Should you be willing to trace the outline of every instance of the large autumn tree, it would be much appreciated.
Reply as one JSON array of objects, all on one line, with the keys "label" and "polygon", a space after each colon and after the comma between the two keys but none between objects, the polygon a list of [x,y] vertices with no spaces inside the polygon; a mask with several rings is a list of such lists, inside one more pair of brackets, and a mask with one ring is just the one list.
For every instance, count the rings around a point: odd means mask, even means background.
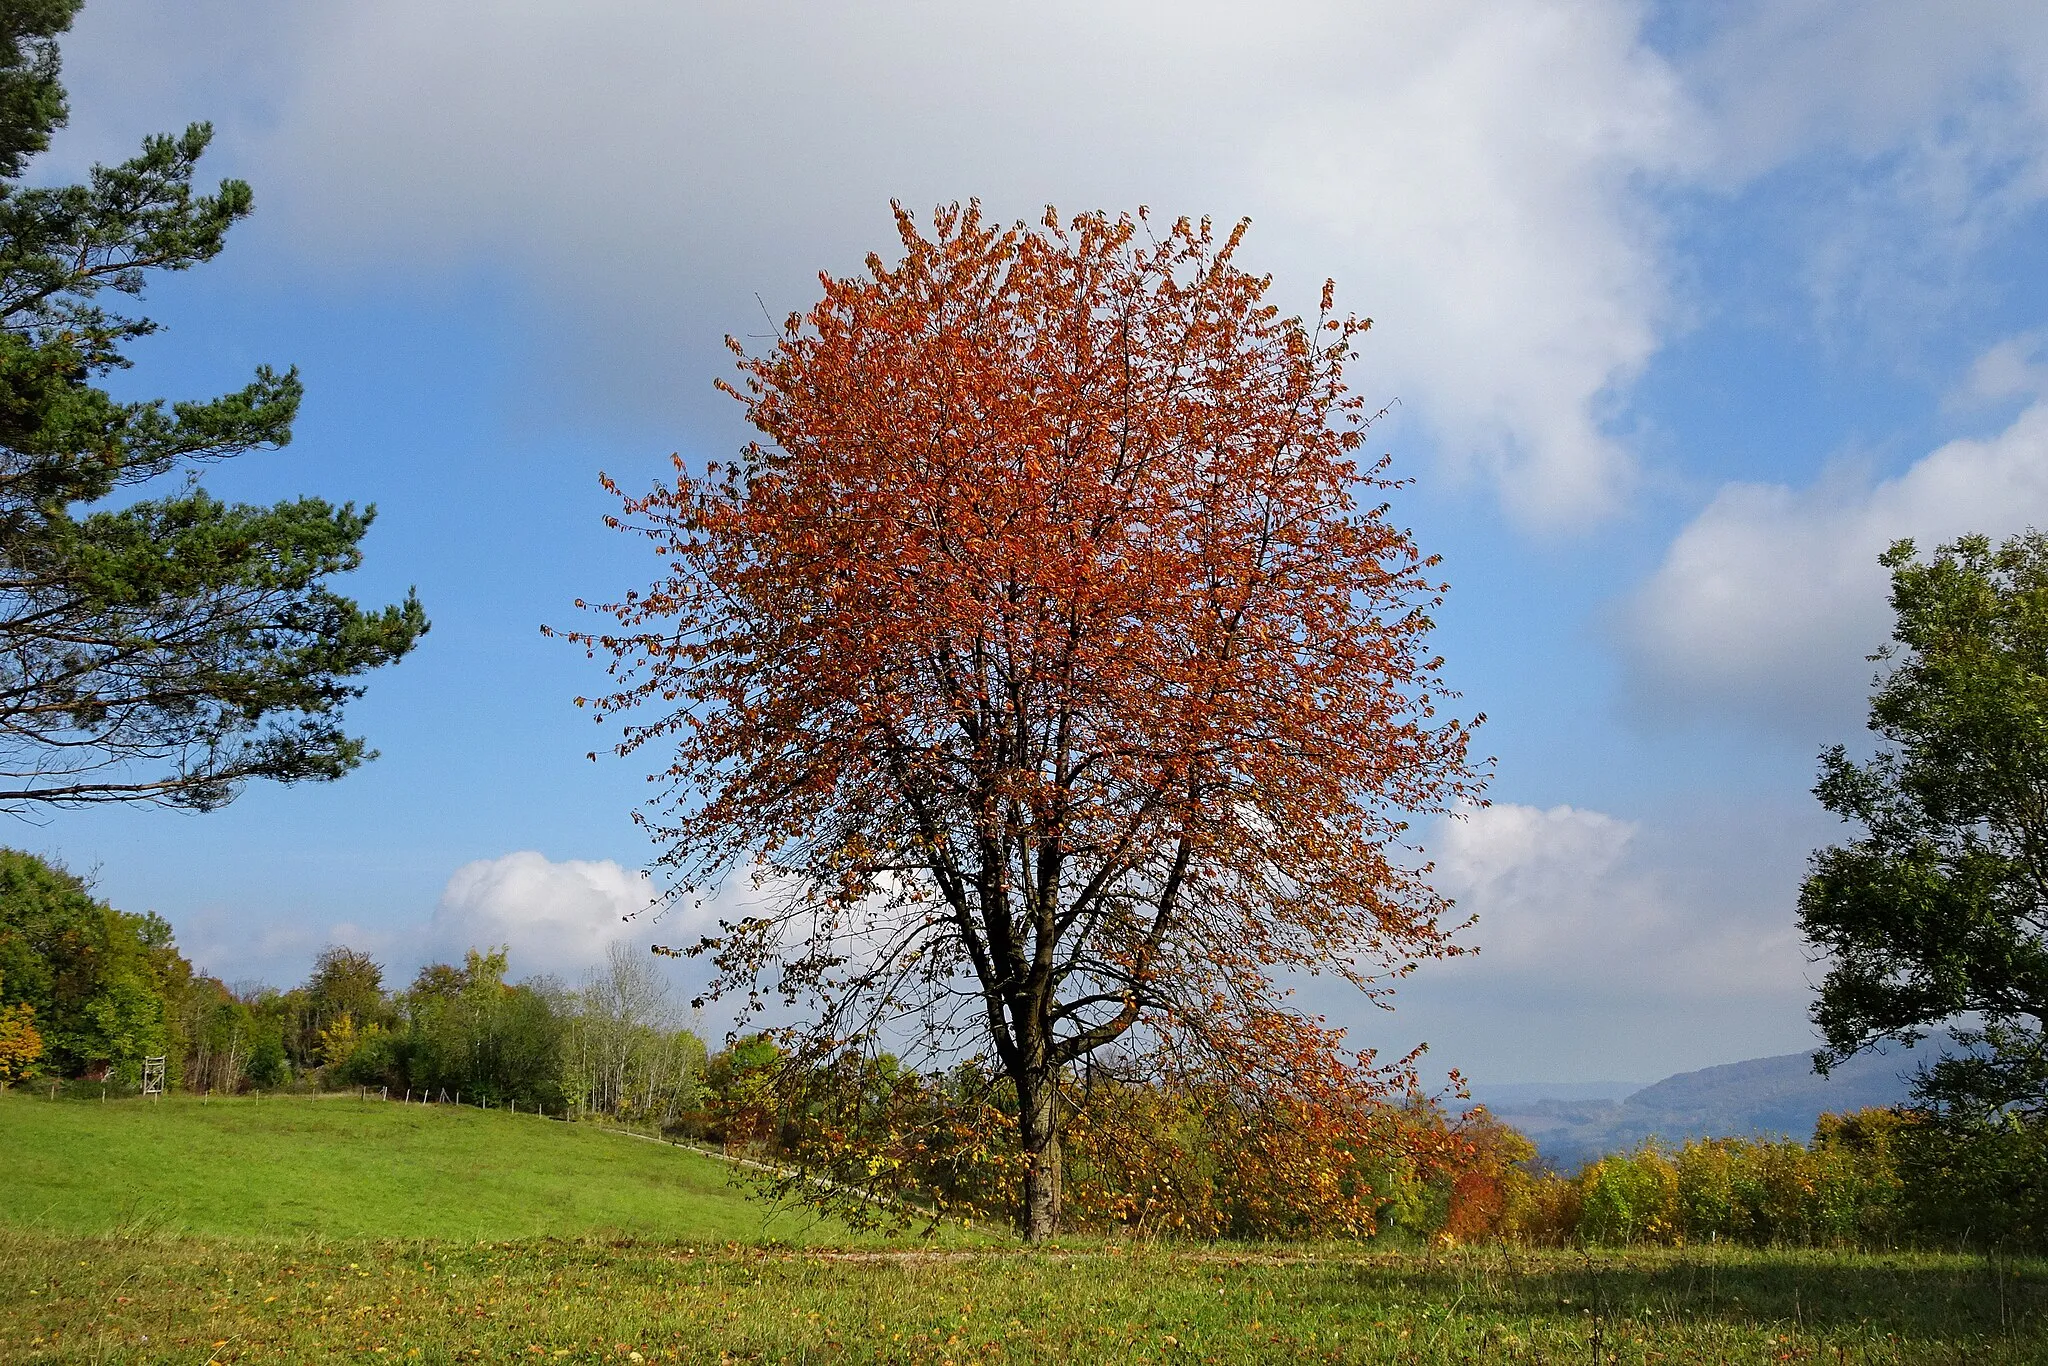
[{"label": "large autumn tree", "polygon": [[899,207],[900,261],[869,257],[865,276],[822,280],[823,297],[762,355],[741,355],[737,396],[761,438],[732,463],[625,500],[617,526],[646,538],[664,566],[652,587],[606,607],[618,628],[573,636],[609,659],[615,690],[592,705],[626,723],[617,751],[656,754],[658,794],[639,812],[684,895],[752,874],[759,904],[706,941],[719,992],[781,997],[801,1026],[786,1033],[792,1067],[829,1071],[836,1057],[885,1044],[932,1059],[974,1057],[1009,1085],[1023,1167],[1019,1223],[1035,1239],[1055,1230],[1062,1081],[1090,1063],[1194,1071],[1281,1093],[1372,1079],[1335,1033],[1290,1008],[1285,979],[1302,971],[1334,973],[1377,997],[1416,960],[1455,951],[1406,822],[1477,794],[1466,724],[1440,715],[1439,661],[1428,653],[1433,565],[1387,517],[1385,463],[1357,463],[1367,417],[1342,372],[1364,321],[1324,314],[1312,323],[1281,315],[1235,258],[1243,231],[1093,214],[1002,228],[970,205],[939,210],[928,232]]}]

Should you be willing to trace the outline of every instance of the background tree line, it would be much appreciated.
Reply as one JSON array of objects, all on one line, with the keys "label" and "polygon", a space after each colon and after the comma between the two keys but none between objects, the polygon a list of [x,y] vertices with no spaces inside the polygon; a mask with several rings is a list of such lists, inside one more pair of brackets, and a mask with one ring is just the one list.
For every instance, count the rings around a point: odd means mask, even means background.
[{"label": "background tree line", "polygon": [[[395,992],[370,954],[338,945],[322,951],[306,981],[288,990],[230,986],[191,968],[161,917],[120,912],[93,897],[86,881],[30,854],[0,849],[0,1064],[7,1076],[134,1083],[143,1057],[165,1054],[172,1087],[192,1092],[377,1086],[634,1124],[768,1160],[771,1184],[802,1183],[856,1219],[1015,1218],[1023,1187],[1012,1091],[1003,1076],[970,1067],[924,1074],[886,1054],[819,1070],[756,1035],[709,1055],[651,961],[618,946],[573,988],[547,976],[508,983],[504,950],[469,951],[461,964],[431,963]],[[1168,1083],[1097,1067],[1064,1077],[1062,1124],[1069,1136],[1058,1197],[1062,1219],[1075,1228],[1171,1238],[1394,1237],[1559,1244],[1712,1241],[1855,1245],[1982,1240],[2037,1247],[2048,1237],[2026,1124],[2010,1122],[1990,1147],[1928,1108],[1824,1118],[1812,1142],[1719,1139],[1610,1155],[1569,1176],[1538,1169],[1530,1142],[1483,1112],[1362,1087],[1350,1105],[1276,1107],[1272,1096],[1191,1078]]]},{"label": "background tree line", "polygon": [[600,1115],[659,1126],[700,1101],[708,1053],[698,1033],[685,1026],[665,981],[649,962],[614,944],[604,964],[572,989],[553,976],[507,984],[505,950],[469,951],[461,965],[429,964],[404,992],[384,993],[379,967],[365,955],[341,947],[327,950],[295,1001],[302,1056],[332,1084],[400,1087],[491,1103],[515,1102],[540,1110]]},{"label": "background tree line", "polygon": [[35,855],[0,848],[0,1084],[32,1078],[135,1084],[144,1058],[164,1056],[170,1086],[197,1093],[297,1087],[388,1086],[399,1089],[660,1125],[701,1104],[708,1053],[651,962],[615,945],[603,966],[572,987],[551,976],[508,983],[505,950],[470,950],[461,964],[429,963],[403,990],[386,990],[382,966],[366,953],[339,945],[322,951],[306,981],[286,991],[262,985],[231,986],[196,970],[177,949],[169,924],[156,915],[123,913],[95,898],[85,880]]}]

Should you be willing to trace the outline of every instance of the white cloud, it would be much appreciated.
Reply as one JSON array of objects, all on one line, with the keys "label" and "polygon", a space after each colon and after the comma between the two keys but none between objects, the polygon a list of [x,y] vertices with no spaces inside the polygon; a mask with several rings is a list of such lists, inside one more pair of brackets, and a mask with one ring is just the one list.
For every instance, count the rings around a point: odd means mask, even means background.
[{"label": "white cloud", "polygon": [[[816,268],[845,272],[892,239],[885,207],[982,195],[1000,216],[1034,215],[1045,202],[1255,217],[1250,259],[1304,305],[1326,273],[1380,325],[1355,379],[1369,398],[1397,397],[1452,470],[1488,479],[1524,523],[1569,527],[1620,509],[1637,481],[1637,456],[1622,431],[1629,386],[1692,306],[1675,289],[1665,190],[1741,191],[1785,167],[1831,158],[1850,169],[1800,233],[1819,306],[1868,320],[1912,278],[1939,276],[2048,194],[2048,8],[2022,0],[1940,7],[1899,0],[1778,0],[1673,17],[1639,0],[1302,0],[1248,10],[1226,3],[818,6],[779,0],[744,6],[665,0],[510,0],[488,7],[420,0],[300,8],[209,0],[168,10],[141,0],[95,0],[67,51],[81,122],[75,145],[110,156],[147,128],[206,113],[221,124],[223,157],[256,181],[275,269],[416,284],[483,267],[527,280],[548,313],[529,327],[542,384],[525,401],[656,414],[714,454],[734,438],[732,406],[710,394],[722,333],[763,330],[757,292],[775,316],[812,298]],[[1682,31],[1669,58],[1644,39],[1651,16]]]},{"label": "white cloud", "polygon": [[1725,190],[1775,181],[1774,219],[1803,259],[1798,270],[1820,318],[1840,342],[1910,352],[1933,320],[1969,303],[1968,270],[1985,248],[2018,228],[2048,197],[2048,9],[2031,0],[1980,0],[1934,7],[1910,0],[1777,0],[1719,9],[1712,32],[1682,60],[1686,89],[1700,102],[1712,150],[1702,179]]},{"label": "white cloud", "polygon": [[602,959],[609,943],[647,935],[658,893],[646,876],[609,860],[550,860],[537,852],[523,851],[463,865],[450,877],[425,933],[428,952],[458,961],[465,949],[509,945],[513,975],[552,973],[571,981]]},{"label": "white cloud", "polygon": [[[402,989],[424,962],[460,962],[466,950],[507,946],[512,978],[552,973],[573,985],[618,941],[640,949],[652,943],[687,945],[712,928],[717,918],[754,911],[758,898],[740,877],[701,901],[669,902],[645,874],[610,860],[552,860],[530,849],[465,863],[450,876],[430,913],[394,916],[375,923],[324,918],[310,908],[287,913],[220,904],[204,905],[175,917],[179,942],[196,967],[230,981],[261,980],[285,988],[304,979],[320,949],[338,944],[371,953],[385,966],[387,988]],[[672,963],[668,966],[684,979],[691,973]]]},{"label": "white cloud", "polygon": [[[1441,822],[1429,832],[1437,886],[1480,920],[1469,936],[1478,954],[1427,965],[1399,988],[1393,1014],[1360,1021],[1353,1038],[1390,1052],[1427,1040],[1431,1074],[1453,1067],[1485,1081],[1651,1079],[1669,1072],[1810,1047],[1808,966],[1792,912],[1803,859],[1831,828],[1816,808],[1763,809],[1753,802],[1723,810],[1702,805],[1636,821],[1581,807],[1500,803]],[[1335,1014],[1344,1005],[1327,994],[1314,1004]]]},{"label": "white cloud", "polygon": [[1949,398],[1949,407],[1964,407],[1994,403],[2020,396],[2037,397],[2048,393],[2048,361],[2043,358],[2044,343],[2048,343],[2048,333],[2035,330],[2006,339],[1985,350],[1973,364],[1963,384]]},{"label": "white cloud", "polygon": [[[731,406],[709,394],[722,333],[763,330],[756,291],[776,317],[815,295],[814,270],[848,271],[893,240],[886,208],[981,195],[1000,216],[1034,216],[1045,203],[1255,217],[1249,259],[1300,306],[1333,274],[1343,302],[1379,320],[1356,381],[1435,433],[1450,465],[1496,479],[1511,512],[1530,522],[1568,524],[1611,512],[1626,498],[1635,461],[1605,425],[1611,402],[1655,350],[1668,307],[1656,220],[1639,190],[1688,163],[1698,138],[1667,64],[1640,41],[1638,0],[1385,0],[1264,6],[1254,17],[1235,5],[844,6],[513,0],[487,8],[401,0],[302,9],[287,23],[271,8],[218,2],[170,17],[105,0],[88,10],[81,100],[209,112],[222,122],[224,154],[255,181],[278,249],[320,272],[434,273],[481,264],[517,272],[567,321],[548,341],[547,372],[575,369],[723,444]],[[216,92],[253,81],[259,94],[239,113]],[[189,73],[183,92],[166,90],[166,66]],[[138,94],[127,86],[134,65],[154,72]]]},{"label": "white cloud", "polygon": [[1706,892],[1667,864],[1638,823],[1584,808],[1499,803],[1440,822],[1434,846],[1438,887],[1480,920],[1471,937],[1481,952],[1458,976],[1500,984],[1518,982],[1563,997],[1585,996],[1711,1001],[1767,993],[1797,993],[1802,962],[1785,902],[1766,894],[1754,908],[1730,897],[1726,883]]},{"label": "white cloud", "polygon": [[1445,7],[1359,18],[1376,51],[1354,83],[1339,74],[1356,54],[1340,46],[1323,85],[1271,137],[1261,195],[1279,203],[1286,230],[1314,247],[1300,255],[1366,271],[1368,308],[1388,325],[1387,354],[1373,353],[1397,392],[1419,399],[1454,468],[1483,472],[1499,483],[1509,507],[1534,523],[1572,523],[1616,510],[1634,481],[1634,456],[1604,428],[1611,400],[1650,360],[1671,310],[1656,221],[1640,194],[1644,181],[1675,176],[1697,156],[1697,129],[1674,75],[1638,43],[1633,5]]},{"label": "white cloud", "polygon": [[[2048,401],[2036,401],[1993,438],[1949,441],[1899,476],[1877,482],[1845,474],[1802,490],[1779,484],[1730,484],[1676,537],[1659,568],[1626,608],[1622,628],[1634,690],[1640,702],[1659,709],[1698,707],[1729,709],[1816,731],[1813,739],[1836,738],[1859,712],[1874,669],[1865,658],[1889,636],[1888,579],[1876,557],[1894,540],[1911,537],[1925,550],[1968,531],[2000,536],[2048,523]],[[1994,377],[2008,367],[1996,361]]]},{"label": "white cloud", "polygon": [[1934,8],[1914,0],[1755,0],[1715,11],[1712,28],[1685,61],[1686,79],[1711,114],[1718,167],[1729,178],[1745,179],[1821,148],[1874,159],[1909,149],[1963,107],[2011,109],[2014,117],[1999,122],[2000,148],[2009,157],[2037,156],[2045,150],[2040,134],[2048,128],[2048,94],[2037,78],[2048,65],[2048,13],[2032,0],[1968,0]]}]

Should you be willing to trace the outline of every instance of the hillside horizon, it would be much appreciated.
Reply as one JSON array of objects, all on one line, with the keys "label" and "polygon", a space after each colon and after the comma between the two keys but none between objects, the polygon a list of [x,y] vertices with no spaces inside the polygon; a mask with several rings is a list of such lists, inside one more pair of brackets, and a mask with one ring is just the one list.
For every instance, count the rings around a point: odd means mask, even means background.
[{"label": "hillside horizon", "polygon": [[1951,1036],[1940,1033],[1910,1049],[1894,1044],[1847,1060],[1824,1077],[1814,1072],[1811,1052],[1764,1056],[1677,1073],[1647,1084],[1589,1082],[1472,1084],[1472,1100],[1534,1141],[1542,1162],[1565,1171],[1605,1153],[1630,1148],[1652,1137],[1672,1142],[1711,1137],[1810,1137],[1819,1115],[1900,1103],[1909,1097],[1911,1075],[1954,1043]]}]

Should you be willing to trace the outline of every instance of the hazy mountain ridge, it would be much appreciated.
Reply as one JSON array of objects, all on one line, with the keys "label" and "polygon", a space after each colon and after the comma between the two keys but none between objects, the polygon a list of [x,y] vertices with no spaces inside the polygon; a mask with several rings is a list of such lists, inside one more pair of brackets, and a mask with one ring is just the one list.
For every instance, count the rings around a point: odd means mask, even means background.
[{"label": "hazy mountain ridge", "polygon": [[1616,1100],[1585,1096],[1592,1084],[1557,1086],[1555,1095],[1538,1095],[1540,1083],[1473,1087],[1474,1099],[1536,1142],[1541,1160],[1565,1172],[1606,1153],[1626,1149],[1653,1137],[1674,1143],[1704,1137],[1809,1137],[1820,1114],[1896,1104],[1908,1098],[1912,1074],[1950,1044],[1944,1037],[1926,1041],[1910,1051],[1896,1045],[1851,1059],[1823,1077],[1814,1072],[1810,1052],[1746,1060],[1671,1076]]}]

